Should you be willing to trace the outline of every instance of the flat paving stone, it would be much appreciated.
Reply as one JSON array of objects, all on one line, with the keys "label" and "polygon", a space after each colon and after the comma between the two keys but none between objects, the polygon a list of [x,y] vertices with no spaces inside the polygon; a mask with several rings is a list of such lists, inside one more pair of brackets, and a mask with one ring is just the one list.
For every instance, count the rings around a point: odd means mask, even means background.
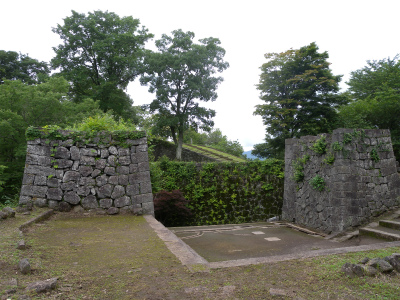
[{"label": "flat paving stone", "polygon": [[268,237],[270,238],[265,238],[265,240],[270,241],[279,241],[282,239],[275,237]]}]

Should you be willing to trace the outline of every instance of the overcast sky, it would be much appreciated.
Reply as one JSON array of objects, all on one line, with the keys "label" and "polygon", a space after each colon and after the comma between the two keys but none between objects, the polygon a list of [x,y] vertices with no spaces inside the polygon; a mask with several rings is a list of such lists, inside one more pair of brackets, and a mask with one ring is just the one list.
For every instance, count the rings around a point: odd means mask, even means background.
[{"label": "overcast sky", "polygon": [[[262,143],[265,136],[265,128],[259,116],[253,116],[254,106],[263,102],[259,100],[259,94],[254,85],[258,83],[260,72],[259,68],[265,61],[264,54],[271,52],[282,52],[291,48],[296,49],[315,41],[321,51],[328,51],[333,75],[344,75],[343,82],[347,81],[350,73],[365,66],[367,60],[377,60],[393,56],[400,52],[399,23],[400,0],[369,1],[347,0],[326,1],[288,0],[237,1],[207,0],[198,1],[158,0],[104,1],[80,0],[58,1],[24,0],[2,2],[0,13],[0,50],[21,52],[42,61],[50,61],[54,54],[52,48],[60,43],[58,36],[52,32],[51,28],[63,23],[63,18],[71,15],[71,9],[82,13],[97,10],[114,12],[120,16],[132,16],[139,19],[144,26],[159,39],[163,33],[169,33],[176,29],[195,32],[196,39],[211,37],[220,38],[222,47],[226,50],[225,60],[230,63],[230,68],[223,72],[224,81],[218,89],[218,99],[208,106],[216,110],[215,128],[219,128],[231,140],[238,140],[246,150],[250,150],[254,144]],[[150,103],[154,96],[136,81],[128,86],[128,92],[136,105]],[[341,87],[346,90],[346,84],[342,82]]]}]

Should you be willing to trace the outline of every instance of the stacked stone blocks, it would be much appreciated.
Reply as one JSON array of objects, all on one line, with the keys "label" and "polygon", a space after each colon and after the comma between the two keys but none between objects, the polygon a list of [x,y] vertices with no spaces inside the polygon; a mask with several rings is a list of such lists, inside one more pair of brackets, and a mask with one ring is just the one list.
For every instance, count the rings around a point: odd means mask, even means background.
[{"label": "stacked stone blocks", "polygon": [[[400,181],[393,152],[389,130],[369,130],[337,129],[331,134],[325,134],[318,136],[305,136],[298,139],[287,139],[285,153],[285,175],[284,196],[282,214],[283,219],[326,233],[339,232],[365,224],[371,219],[390,209],[399,205]],[[304,158],[304,179],[297,182],[294,177],[297,162]],[[323,178],[326,187],[321,191],[314,189],[309,181],[318,175]],[[313,151],[313,146],[324,135],[326,146],[326,153],[321,155]],[[328,157],[334,158],[334,162],[328,163]]]},{"label": "stacked stone blocks", "polygon": [[[31,203],[40,207],[47,207],[64,211],[69,211],[75,206],[80,206],[86,210],[95,209],[104,209],[110,214],[121,212],[128,212],[154,214],[153,200],[150,177],[146,137],[139,138],[134,140],[127,139],[122,143],[117,143],[109,134],[108,143],[104,144],[104,139],[96,138],[88,143],[76,142],[72,139],[62,140],[51,140],[43,138],[28,141],[26,163],[20,197],[20,205]],[[60,131],[63,135],[67,136],[69,131]]]}]

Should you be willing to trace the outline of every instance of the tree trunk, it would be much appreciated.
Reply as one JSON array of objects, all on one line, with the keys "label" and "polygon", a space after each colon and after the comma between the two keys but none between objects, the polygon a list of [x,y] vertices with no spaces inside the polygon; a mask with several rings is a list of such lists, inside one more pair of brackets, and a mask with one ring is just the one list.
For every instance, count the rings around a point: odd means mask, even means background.
[{"label": "tree trunk", "polygon": [[171,133],[173,140],[174,143],[176,147],[178,146],[178,142],[176,136],[175,127],[170,126],[172,127],[169,128],[171,129]]},{"label": "tree trunk", "polygon": [[176,159],[179,161],[183,160],[182,159],[182,155],[183,137],[183,128],[178,128],[178,144],[176,150]]}]

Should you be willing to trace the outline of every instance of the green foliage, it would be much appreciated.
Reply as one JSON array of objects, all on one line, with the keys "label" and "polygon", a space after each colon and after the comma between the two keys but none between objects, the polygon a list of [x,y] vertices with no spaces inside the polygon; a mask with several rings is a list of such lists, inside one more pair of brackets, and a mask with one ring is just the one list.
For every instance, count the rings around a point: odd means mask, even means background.
[{"label": "green foliage", "polygon": [[0,50],[0,84],[4,83],[3,79],[12,80],[19,80],[24,83],[29,84],[35,84],[43,82],[48,76],[50,72],[48,66],[46,62],[39,62],[38,60],[31,58],[27,55],[19,53],[12,51],[8,51]]},{"label": "green foliage", "polygon": [[219,39],[211,38],[201,39],[199,45],[193,42],[194,32],[184,32],[180,30],[174,30],[171,36],[163,34],[161,39],[155,42],[159,52],[149,52],[145,60],[147,68],[146,73],[140,80],[143,85],[149,84],[149,91],[152,93],[156,92],[156,98],[149,106],[151,114],[155,111],[158,115],[155,126],[161,129],[168,128],[171,136],[177,148],[175,157],[180,161],[184,134],[184,131],[190,127],[197,129],[208,129],[213,126],[212,118],[216,111],[199,106],[198,101],[215,101],[217,97],[216,91],[218,84],[223,81],[222,77],[214,77],[215,73],[224,71],[229,65],[223,61],[225,50],[221,47]]},{"label": "green foliage", "polygon": [[309,182],[309,183],[313,189],[317,190],[321,192],[325,189],[326,184],[325,181],[322,176],[318,175],[316,175],[316,176],[312,178]]},{"label": "green foliage", "polygon": [[314,144],[312,145],[311,149],[316,153],[319,155],[325,154],[326,152],[327,145],[326,141],[326,137],[325,136],[321,136],[320,138],[316,140]]},{"label": "green foliage", "polygon": [[3,187],[2,187],[5,183],[4,179],[3,181],[2,178],[4,171],[7,167],[2,165],[0,165],[0,194],[3,190]]},{"label": "green foliage", "polygon": [[121,118],[118,118],[118,120],[115,120],[114,116],[108,113],[106,114],[98,114],[84,119],[78,124],[76,124],[70,129],[80,131],[85,131],[89,132],[93,131],[97,132],[102,131],[121,131],[136,130],[135,125],[133,124],[129,124]]},{"label": "green foliage", "polygon": [[358,70],[351,72],[350,80],[346,83],[349,85],[349,90],[351,98],[355,100],[364,99],[371,97],[374,97],[382,92],[386,92],[388,88],[398,88],[400,85],[400,66],[399,55],[397,55],[392,59],[387,59],[368,61],[366,66]]},{"label": "green foliage", "polygon": [[331,144],[333,145],[331,146],[334,151],[342,151],[343,149],[343,145],[339,142],[335,142]]},{"label": "green foliage", "polygon": [[261,68],[260,82],[257,86],[261,93],[261,98],[266,104],[257,105],[254,114],[261,116],[266,127],[267,137],[265,142],[269,145],[263,149],[275,157],[283,156],[285,144],[285,139],[307,135],[314,135],[325,132],[329,132],[333,129],[333,125],[337,115],[336,107],[345,104],[348,99],[338,94],[341,76],[334,76],[329,67],[328,52],[318,53],[318,47],[314,42],[297,50],[291,50],[281,53],[269,53],[264,56],[268,61]]},{"label": "green foliage", "polygon": [[[192,220],[189,225],[223,224],[228,223],[236,223],[262,220],[281,213],[275,209],[281,205],[273,204],[282,201],[283,191],[283,161],[272,159],[264,161],[254,161],[243,163],[205,163],[198,167],[193,163],[175,162],[164,157],[158,162],[150,164],[152,185],[154,195],[161,190],[171,191],[179,189],[190,202],[188,206],[193,214]],[[262,204],[263,208],[258,205]]]},{"label": "green foliage", "polygon": [[217,140],[213,142],[213,135],[217,132],[221,130],[217,129],[216,129],[209,134],[209,138],[206,145],[210,147],[221,151],[235,156],[240,157],[243,155],[244,150],[239,141],[234,141],[228,140],[227,136],[221,134]]},{"label": "green foliage", "polygon": [[380,159],[377,151],[374,147],[370,152],[370,156],[371,160],[373,160],[375,162],[379,162]]},{"label": "green foliage", "polygon": [[351,73],[350,79],[347,83],[349,86],[349,90],[345,95],[351,101],[348,105],[342,106],[339,110],[339,117],[337,127],[354,128],[375,128],[390,129],[394,152],[396,157],[400,158],[400,125],[398,121],[398,117],[400,113],[400,96],[399,92],[400,86],[400,66],[399,55],[392,59],[385,59],[377,61],[368,61],[365,67]]},{"label": "green foliage", "polygon": [[86,15],[72,11],[72,15],[64,19],[64,24],[59,24],[52,30],[59,35],[63,43],[53,48],[56,55],[51,61],[52,69],[59,69],[61,75],[72,82],[71,93],[75,102],[79,102],[88,97],[99,101],[100,108],[104,111],[112,110],[118,115],[128,117],[131,110],[132,101],[124,91],[128,84],[136,78],[142,71],[142,62],[145,51],[144,46],[145,42],[153,36],[144,27],[140,28],[140,23],[138,19],[134,19],[130,16],[121,18],[114,13],[98,11],[90,12]]},{"label": "green foliage", "polygon": [[200,145],[206,146],[232,155],[237,157],[241,157],[244,151],[242,146],[238,141],[234,141],[228,140],[227,136],[222,134],[221,129],[215,129],[208,133],[197,133],[194,129],[190,129],[185,131],[184,142],[189,144]]},{"label": "green foliage", "polygon": [[72,126],[73,124],[77,124],[81,122],[85,119],[91,116],[99,116],[105,114],[100,108],[99,101],[95,101],[90,98],[85,98],[78,103],[76,103],[70,100],[66,100],[62,103],[64,115],[64,120],[58,125],[65,126]]},{"label": "green foliage", "polygon": [[344,144],[348,144],[352,142],[352,138],[353,138],[351,134],[349,133],[345,133],[343,138],[343,142]]},{"label": "green foliage", "polygon": [[189,129],[185,131],[184,136],[184,143],[189,144],[200,145],[204,146],[207,144],[209,135],[207,132],[197,132],[195,129],[191,128],[187,128]]},{"label": "green foliage", "polygon": [[218,162],[244,162],[247,161],[243,158],[232,155],[213,148],[204,146],[192,145],[184,144],[184,148],[209,157],[214,159]]},{"label": "green foliage", "polygon": [[327,164],[332,165],[334,163],[335,159],[335,157],[333,153],[331,152],[330,151],[324,159],[324,162]]},{"label": "green foliage", "polygon": [[[146,133],[142,131],[128,131],[124,130],[104,131],[96,131],[92,128],[103,128],[101,127],[88,127],[86,131],[69,130],[65,131],[60,130],[58,126],[45,126],[41,128],[28,127],[26,131],[26,140],[33,140],[39,138],[50,140],[66,140],[71,139],[75,144],[84,143],[112,144],[119,145],[123,147],[130,147],[126,140],[135,140],[146,136]],[[51,148],[51,156],[54,157],[55,148]]]},{"label": "green foliage", "polygon": [[0,194],[0,203],[14,198],[19,191],[22,181],[26,152],[25,130],[30,126],[43,126],[47,124],[59,124],[63,122],[65,115],[63,108],[63,103],[67,97],[68,86],[68,82],[61,78],[51,78],[42,83],[34,85],[29,85],[18,80],[4,80],[3,84],[0,84],[0,165],[8,166],[2,176],[2,181],[5,181],[3,190]]},{"label": "green foliage", "polygon": [[273,157],[277,158],[282,159],[284,158],[284,154],[283,151],[274,151],[277,150],[272,147],[274,146],[269,143],[268,142],[266,143],[255,144],[251,153],[253,155],[260,159],[265,158],[269,158]]},{"label": "green foliage", "polygon": [[300,182],[303,181],[304,177],[304,169],[307,162],[310,158],[310,156],[308,155],[304,155],[303,157],[299,158],[295,161],[293,165],[294,171],[293,178],[296,182]]}]

